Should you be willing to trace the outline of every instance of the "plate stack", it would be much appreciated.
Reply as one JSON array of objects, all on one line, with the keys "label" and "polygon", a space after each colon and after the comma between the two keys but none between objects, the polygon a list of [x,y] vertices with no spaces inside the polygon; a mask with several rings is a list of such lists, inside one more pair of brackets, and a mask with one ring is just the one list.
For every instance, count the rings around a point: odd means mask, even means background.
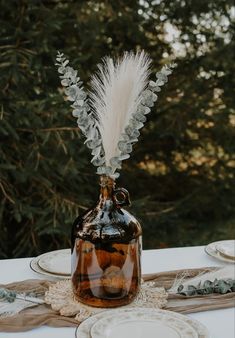
[{"label": "plate stack", "polygon": [[151,309],[149,308],[128,308],[124,309],[117,309],[104,311],[89,318],[80,324],[77,330],[76,335],[77,338],[128,338],[132,337],[139,338],[154,338],[158,337],[171,338],[210,338],[209,333],[206,327],[197,321],[191,318],[171,311]]},{"label": "plate stack", "polygon": [[219,241],[208,244],[205,249],[206,253],[211,256],[222,261],[229,263],[235,263],[235,240],[226,240],[222,241]]},{"label": "plate stack", "polygon": [[36,257],[30,261],[30,266],[33,271],[46,276],[58,278],[65,279],[71,278],[71,250],[69,249],[65,249],[61,250],[58,250],[49,252]]}]

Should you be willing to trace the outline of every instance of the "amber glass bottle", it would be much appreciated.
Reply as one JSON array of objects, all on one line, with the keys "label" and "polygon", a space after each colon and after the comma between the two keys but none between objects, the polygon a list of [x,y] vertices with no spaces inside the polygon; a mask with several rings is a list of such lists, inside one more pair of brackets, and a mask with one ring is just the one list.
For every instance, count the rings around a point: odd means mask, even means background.
[{"label": "amber glass bottle", "polygon": [[82,302],[92,306],[103,307],[114,307],[124,305],[130,303],[137,294],[140,286],[141,272],[140,258],[141,252],[141,237],[142,233],[140,224],[132,215],[121,207],[130,204],[129,195],[127,191],[123,188],[115,189],[115,181],[106,176],[101,176],[101,189],[100,198],[97,206],[76,219],[73,225],[72,234],[72,281],[74,293],[77,299]]}]

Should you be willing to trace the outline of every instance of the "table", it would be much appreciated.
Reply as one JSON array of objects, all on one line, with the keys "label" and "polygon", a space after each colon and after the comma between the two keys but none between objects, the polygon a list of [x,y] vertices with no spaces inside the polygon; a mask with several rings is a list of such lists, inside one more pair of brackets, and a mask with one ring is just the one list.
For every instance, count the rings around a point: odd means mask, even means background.
[{"label": "table", "polygon": [[[177,248],[154,250],[144,250],[142,257],[142,269],[144,274],[187,268],[196,268],[214,266],[222,266],[226,265],[205,254],[203,246],[197,246],[195,247]],[[235,338],[235,308],[228,309],[209,311],[191,314],[189,316],[202,322],[209,330],[211,334],[211,338]],[[0,283],[9,283],[15,281],[19,281],[32,278],[43,279],[44,277],[37,274],[30,270],[29,265],[31,258],[22,258],[20,259],[0,260]],[[44,326],[40,328],[25,332],[13,333],[0,333],[0,338],[74,338],[75,328],[53,328]]]}]

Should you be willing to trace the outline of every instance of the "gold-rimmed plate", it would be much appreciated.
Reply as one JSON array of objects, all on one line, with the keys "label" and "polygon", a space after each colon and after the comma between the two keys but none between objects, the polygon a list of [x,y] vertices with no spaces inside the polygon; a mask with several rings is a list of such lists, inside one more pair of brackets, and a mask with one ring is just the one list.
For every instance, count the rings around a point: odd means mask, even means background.
[{"label": "gold-rimmed plate", "polygon": [[[120,314],[122,315],[124,314],[128,316],[135,311],[139,311],[144,314],[155,312],[153,313],[158,313],[166,315],[166,314],[172,316],[171,318],[178,319],[183,321],[191,327],[190,332],[192,328],[196,331],[191,335],[196,335],[197,338],[210,338],[210,335],[206,327],[201,323],[196,320],[181,314],[170,311],[153,309],[145,308],[137,309],[139,308],[127,308],[125,309],[120,309],[106,310],[90,317],[81,323],[78,328],[76,334],[76,338],[96,338],[92,336],[92,329],[94,332],[95,328],[94,325],[105,318],[113,317],[118,318]],[[132,333],[127,337],[133,337]],[[157,337],[156,332],[154,337]],[[105,338],[104,334],[102,337]],[[146,334],[143,336],[146,337]]]},{"label": "gold-rimmed plate", "polygon": [[71,252],[68,248],[63,250],[58,250],[42,254],[38,260],[38,264],[41,269],[47,272],[60,275],[70,275],[71,273]]},{"label": "gold-rimmed plate", "polygon": [[[71,265],[70,261],[71,253],[70,249],[64,249],[62,250],[57,250],[46,253],[38,256],[32,259],[30,263],[30,267],[33,271],[42,275],[43,275],[56,278],[65,279],[71,278],[71,272],[70,274]],[[47,260],[47,257],[49,257],[48,261],[50,261],[49,265],[45,265],[47,269],[43,269],[39,264],[39,262],[42,258],[42,261],[46,264]],[[58,260],[62,257],[61,263],[58,263]],[[53,262],[57,262],[56,263],[55,267],[53,266]],[[52,271],[47,271],[47,270],[51,270]]]},{"label": "gold-rimmed plate", "polygon": [[219,253],[226,258],[230,259],[235,260],[235,240],[225,240],[227,241],[223,241],[216,245],[216,248]]},{"label": "gold-rimmed plate", "polygon": [[176,338],[198,338],[198,335],[194,328],[183,320],[174,316],[173,312],[161,310],[149,310],[145,311],[141,308],[127,313],[119,313],[118,316],[114,315],[108,316],[101,319],[91,327],[90,333],[92,338],[120,338],[118,337],[127,338],[131,337],[146,338],[144,337],[153,338],[159,337]]},{"label": "gold-rimmed plate", "polygon": [[235,262],[235,260],[234,260],[230,258],[226,257],[220,253],[217,249],[217,246],[222,244],[228,241],[226,241],[226,240],[224,241],[219,241],[213,242],[209,244],[205,247],[205,252],[209,255],[219,260],[227,263],[231,263],[234,264]]}]

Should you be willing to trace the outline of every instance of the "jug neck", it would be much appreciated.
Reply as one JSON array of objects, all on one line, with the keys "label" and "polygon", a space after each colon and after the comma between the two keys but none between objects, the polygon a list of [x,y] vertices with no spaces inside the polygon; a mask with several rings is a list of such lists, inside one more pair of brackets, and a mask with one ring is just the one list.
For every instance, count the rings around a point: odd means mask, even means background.
[{"label": "jug neck", "polygon": [[112,200],[113,196],[113,194],[115,187],[115,180],[107,176],[103,175],[100,178],[100,201],[108,200]]}]

